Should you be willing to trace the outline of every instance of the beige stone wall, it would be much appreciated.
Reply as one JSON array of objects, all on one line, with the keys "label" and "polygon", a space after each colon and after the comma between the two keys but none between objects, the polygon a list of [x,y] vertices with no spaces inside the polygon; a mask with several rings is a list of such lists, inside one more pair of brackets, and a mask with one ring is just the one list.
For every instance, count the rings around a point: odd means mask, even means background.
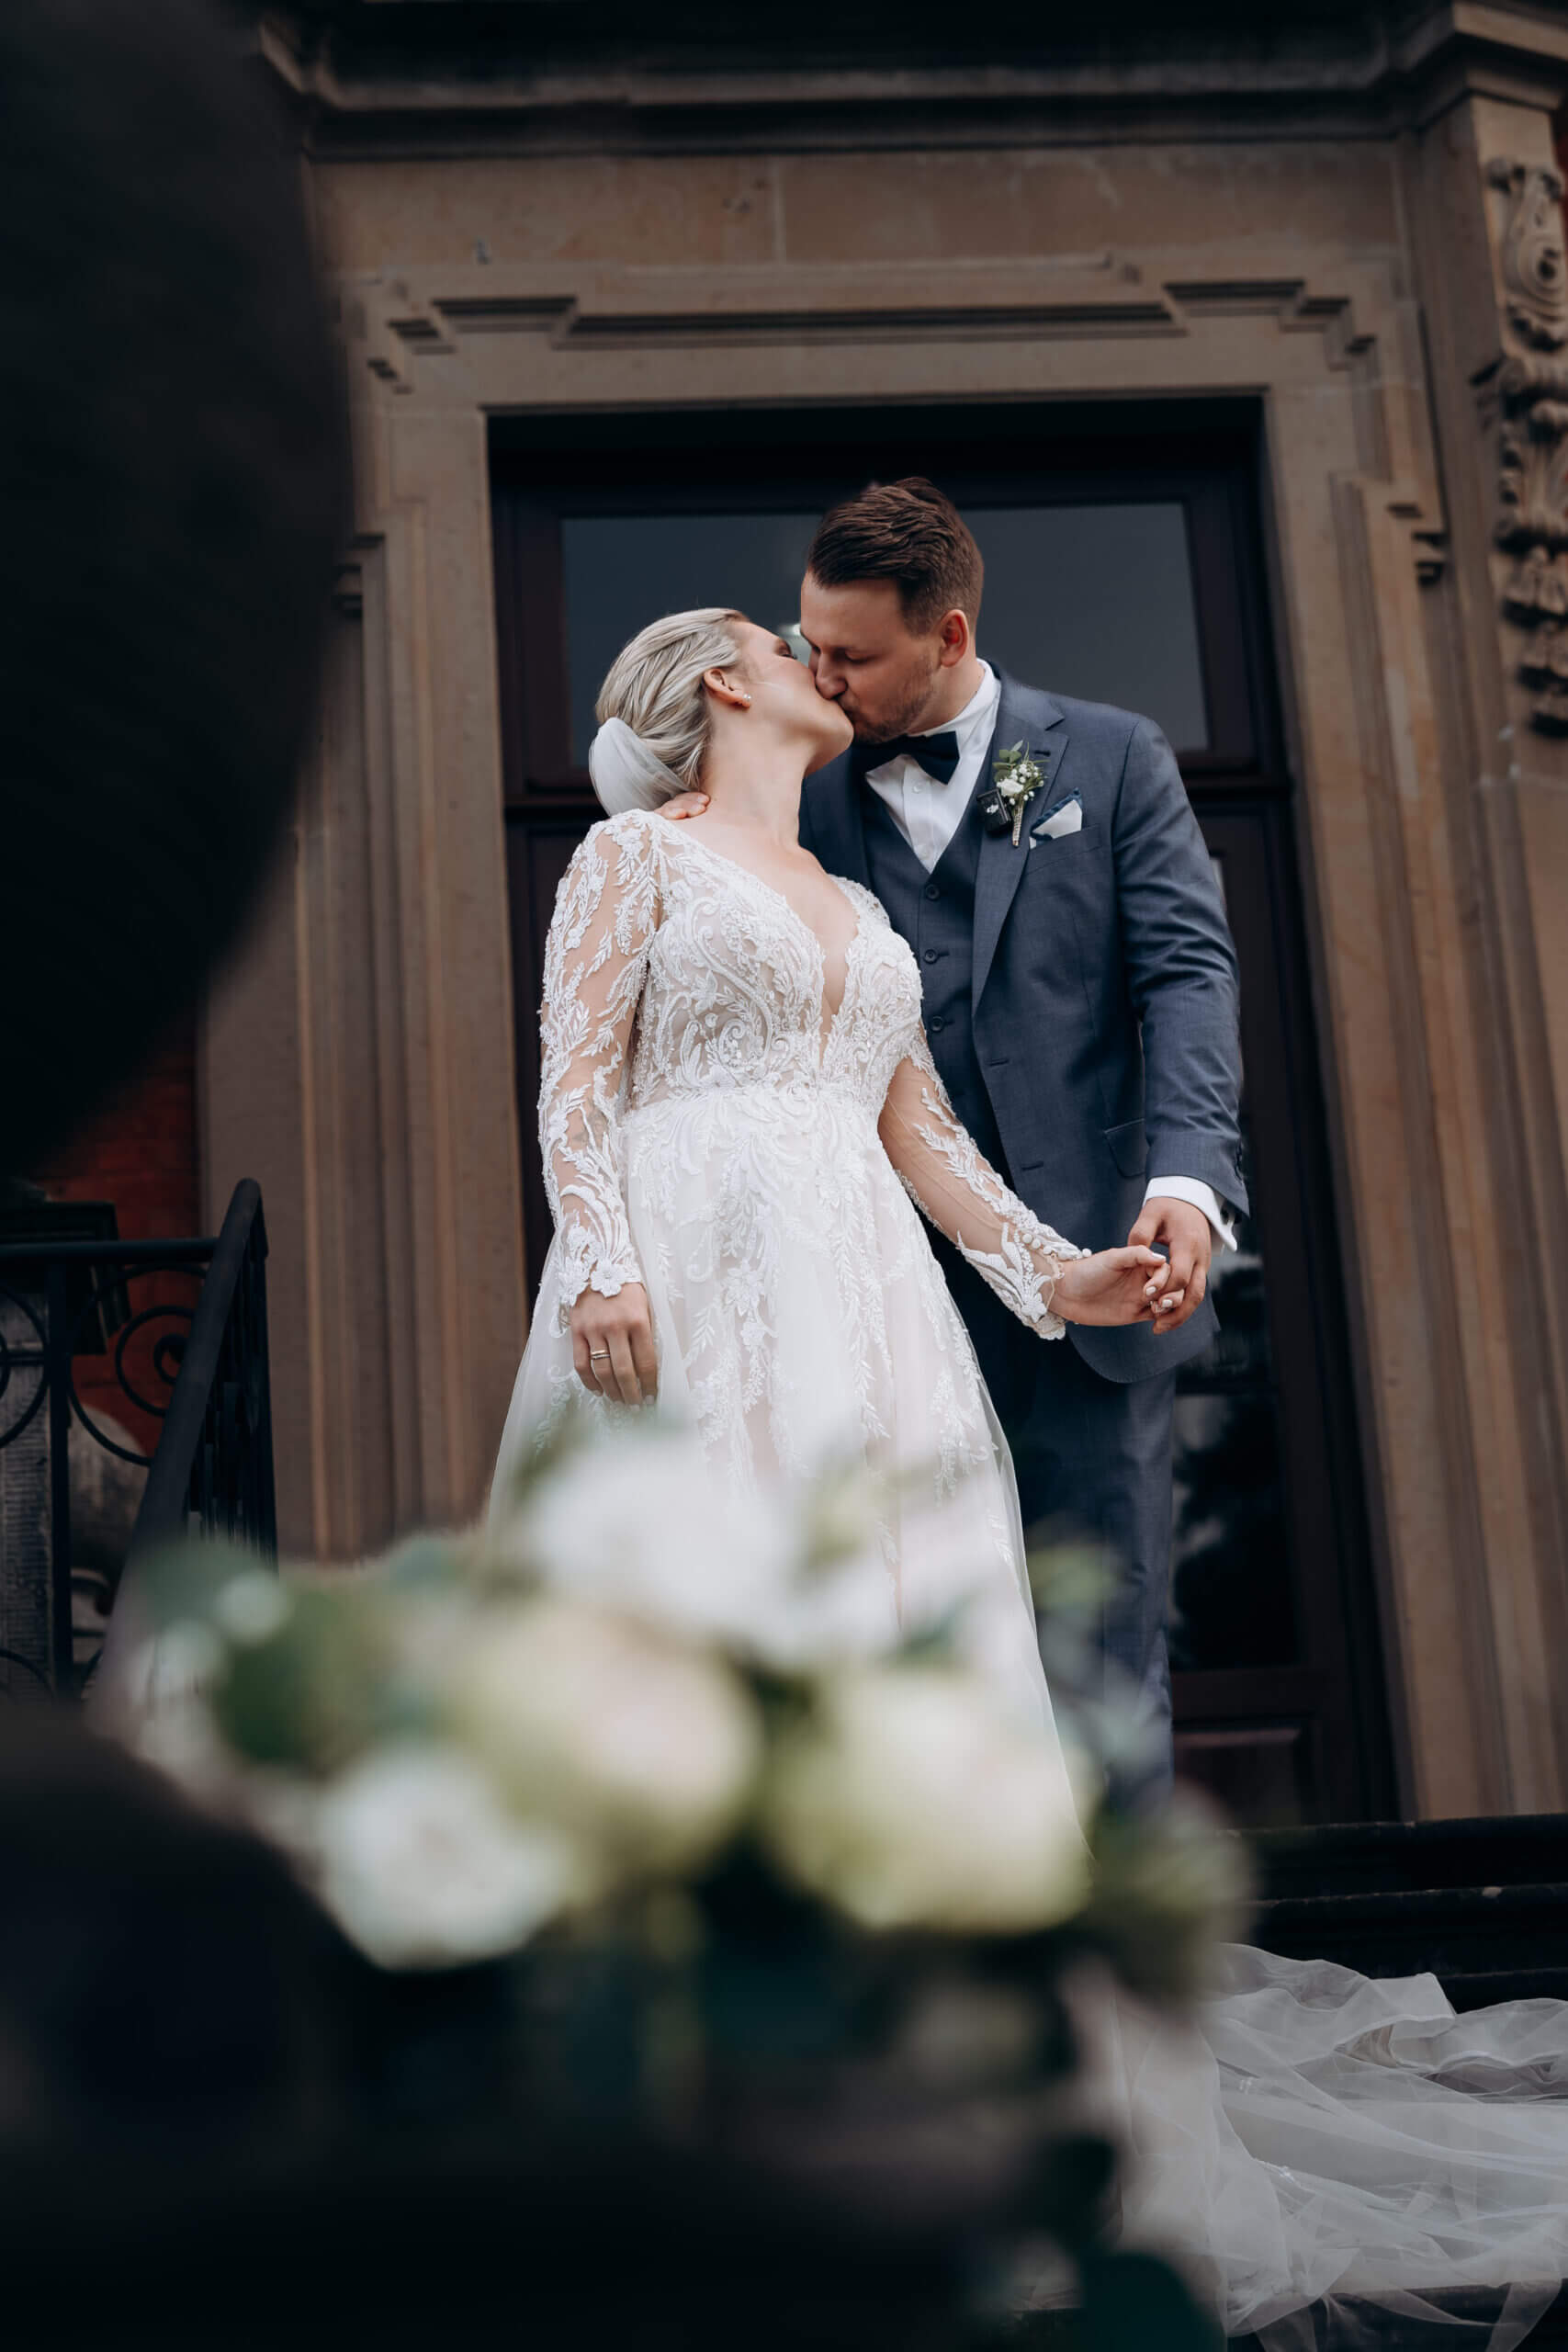
[{"label": "beige stone wall", "polygon": [[1399,177],[1393,142],[1274,143],[1258,142],[876,153],[834,152],[777,156],[580,155],[320,164],[312,173],[322,245],[341,269],[361,271],[471,260],[481,241],[494,262],[547,261],[690,267],[1100,257],[1128,243],[1287,243],[1390,254],[1401,244]]},{"label": "beige stone wall", "polygon": [[1551,107],[1568,87],[1568,55],[1507,98],[1458,85],[1393,135],[973,145],[760,152],[526,153],[314,161],[310,175],[320,239],[340,282],[359,453],[360,542],[346,571],[337,678],[287,875],[209,1020],[208,1160],[215,1198],[241,1169],[262,1175],[275,1242],[280,1498],[289,1539],[332,1555],[479,1507],[525,1327],[485,462],[488,414],[544,404],[1249,393],[1263,402],[1278,663],[1287,702],[1390,1657],[1407,1804],[1428,1815],[1568,1804],[1568,1697],[1552,1675],[1568,1631],[1568,1257],[1562,1125],[1568,1104],[1568,739],[1541,729],[1542,695],[1517,674],[1539,639],[1503,617],[1511,564],[1492,544],[1502,474],[1509,195],[1494,163],[1549,164]]}]

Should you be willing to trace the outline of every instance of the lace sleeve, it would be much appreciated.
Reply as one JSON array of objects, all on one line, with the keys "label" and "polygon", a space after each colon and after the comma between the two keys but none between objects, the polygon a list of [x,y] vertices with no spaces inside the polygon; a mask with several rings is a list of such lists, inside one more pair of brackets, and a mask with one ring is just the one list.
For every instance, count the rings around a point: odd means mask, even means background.
[{"label": "lace sleeve", "polygon": [[1047,1339],[1062,1337],[1066,1326],[1050,1308],[1063,1263],[1089,1254],[1041,1222],[990,1166],[955,1115],[922,1033],[917,1048],[901,1061],[889,1086],[879,1123],[881,1140],[906,1190],[930,1222],[946,1236],[1015,1315]]},{"label": "lace sleeve", "polygon": [[577,850],[559,888],[546,949],[541,1027],[540,1139],[546,1184],[557,1231],[559,1315],[563,1328],[573,1303],[588,1288],[608,1296],[644,1278],[630,1233],[623,1188],[617,1119],[626,1054],[660,912],[655,846],[646,822],[635,815],[594,826]]}]

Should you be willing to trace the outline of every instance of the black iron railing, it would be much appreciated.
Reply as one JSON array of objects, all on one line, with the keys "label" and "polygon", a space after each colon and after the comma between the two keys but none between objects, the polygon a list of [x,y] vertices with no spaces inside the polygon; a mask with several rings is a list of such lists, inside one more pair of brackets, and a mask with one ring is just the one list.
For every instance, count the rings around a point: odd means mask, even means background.
[{"label": "black iron railing", "polygon": [[132,1536],[131,1555],[187,1532],[224,1535],[269,1555],[276,1555],[276,1521],[265,1287],[266,1245],[259,1187],[248,1179],[235,1189],[197,1306]]},{"label": "black iron railing", "polygon": [[[189,1532],[227,1535],[270,1555],[276,1550],[265,1272],[266,1245],[259,1187],[248,1179],[236,1188],[218,1238],[130,1241],[29,1238],[0,1245],[0,1691],[25,1684],[66,1693],[81,1688],[95,1659],[78,1661],[73,1596],[78,1545],[73,1521],[73,1430],[107,1456],[147,1472],[122,1563]],[[98,1393],[122,1400],[130,1419],[157,1435],[143,1450],[113,1418]],[[89,1357],[107,1360],[89,1406],[79,1392],[78,1366]]]}]

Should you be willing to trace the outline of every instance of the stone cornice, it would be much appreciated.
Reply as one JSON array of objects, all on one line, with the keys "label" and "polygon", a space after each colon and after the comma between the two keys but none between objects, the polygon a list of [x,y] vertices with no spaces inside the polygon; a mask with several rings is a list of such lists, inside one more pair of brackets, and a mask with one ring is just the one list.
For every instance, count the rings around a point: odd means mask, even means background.
[{"label": "stone cornice", "polygon": [[310,143],[329,154],[939,146],[1194,137],[1381,136],[1429,120],[1469,89],[1551,108],[1568,94],[1568,24],[1560,8],[1517,0],[1323,0],[1259,35],[1257,7],[1224,0],[1155,9],[1147,0],[1123,0],[1092,40],[1010,0],[980,0],[958,28],[944,12],[939,36],[922,37],[933,12],[918,0],[901,9],[899,58],[885,62],[860,0],[836,12],[833,55],[813,56],[810,36],[781,40],[776,26],[725,11],[725,37],[715,35],[713,7],[630,8],[615,0],[299,0],[255,10],[257,47],[295,102]]}]

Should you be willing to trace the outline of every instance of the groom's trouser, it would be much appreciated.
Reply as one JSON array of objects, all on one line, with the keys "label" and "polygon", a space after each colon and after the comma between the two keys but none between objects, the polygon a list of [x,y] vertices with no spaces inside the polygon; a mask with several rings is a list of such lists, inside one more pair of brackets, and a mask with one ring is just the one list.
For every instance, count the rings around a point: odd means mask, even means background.
[{"label": "groom's trouser", "polygon": [[1101,1653],[1134,1687],[1134,1702],[1148,1724],[1152,1764],[1128,1792],[1157,1797],[1171,1779],[1171,1700],[1166,1632],[1172,1540],[1172,1435],[1175,1372],[1128,1385],[1108,1381],[1085,1363],[1068,1337],[1044,1342],[1016,1321],[953,1251],[942,1244],[938,1252],[968,1329],[1014,1457],[1025,1534],[1032,1545],[1066,1538],[1089,1539],[1111,1554],[1118,1581],[1100,1618]]},{"label": "groom's trouser", "polygon": [[1174,1372],[1129,1385],[1109,1382],[1085,1363],[1068,1340],[1041,1345],[1029,1411],[1009,1429],[1027,1540],[1032,1546],[1058,1538],[1088,1537],[1110,1554],[1117,1583],[1104,1605],[1100,1627],[1101,1654],[1133,1686],[1132,1697],[1149,1732],[1149,1762],[1127,1792],[1154,1797],[1168,1790],[1172,1770],[1171,1695],[1166,1631],[1172,1539],[1172,1429],[1176,1378]]}]

